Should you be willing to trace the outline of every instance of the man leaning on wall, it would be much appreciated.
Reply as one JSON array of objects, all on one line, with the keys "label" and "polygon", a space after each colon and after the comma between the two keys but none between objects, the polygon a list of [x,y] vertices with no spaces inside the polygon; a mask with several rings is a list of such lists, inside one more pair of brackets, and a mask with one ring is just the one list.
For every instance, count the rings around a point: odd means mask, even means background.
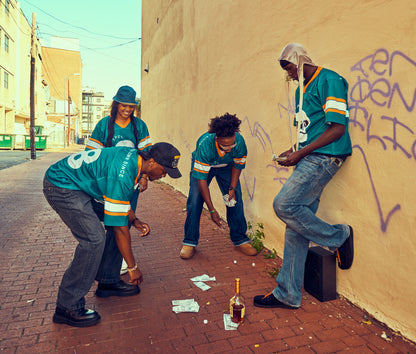
[{"label": "man leaning on wall", "polygon": [[310,241],[337,252],[339,268],[350,269],[353,259],[353,230],[351,226],[343,224],[330,225],[316,216],[320,198],[324,188],[352,153],[351,141],[348,130],[348,84],[344,78],[332,71],[314,64],[303,47],[295,43],[290,43],[283,50],[279,58],[280,65],[290,78],[299,82],[299,86],[296,91],[296,124],[298,128],[297,143],[278,157],[278,164],[284,166],[295,166],[294,170],[274,200],[273,206],[276,214],[286,225],[283,265],[276,279],[278,285],[270,294],[254,296],[254,305],[258,307],[299,309],[301,303],[301,292],[304,276],[304,269]]}]

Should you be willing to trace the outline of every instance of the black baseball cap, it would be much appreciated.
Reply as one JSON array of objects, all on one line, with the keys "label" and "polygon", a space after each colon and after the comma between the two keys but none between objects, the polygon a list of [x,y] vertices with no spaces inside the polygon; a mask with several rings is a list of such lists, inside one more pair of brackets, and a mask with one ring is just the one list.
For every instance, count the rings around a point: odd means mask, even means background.
[{"label": "black baseball cap", "polygon": [[160,142],[153,145],[152,146],[149,152],[150,157],[154,159],[157,163],[163,166],[170,177],[174,178],[178,178],[182,176],[178,168],[178,164],[180,156],[180,152],[172,145],[169,143],[164,142]]}]

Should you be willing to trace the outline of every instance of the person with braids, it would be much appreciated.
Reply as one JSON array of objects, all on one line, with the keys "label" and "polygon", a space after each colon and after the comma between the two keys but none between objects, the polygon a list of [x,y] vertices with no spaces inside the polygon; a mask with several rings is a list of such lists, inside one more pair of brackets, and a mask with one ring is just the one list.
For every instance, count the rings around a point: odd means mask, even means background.
[{"label": "person with braids", "polygon": [[242,194],[239,179],[241,172],[245,167],[247,152],[247,148],[243,137],[239,132],[241,121],[234,115],[227,113],[222,116],[211,119],[208,132],[204,133],[197,141],[195,150],[192,154],[192,161],[190,177],[190,187],[186,206],[187,214],[184,230],[183,246],[180,252],[181,259],[189,259],[194,256],[199,237],[200,220],[204,202],[209,210],[212,221],[221,228],[225,226],[213,204],[210,193],[209,187],[210,181],[215,177],[222,194],[225,196],[224,201],[227,206],[226,216],[228,225],[230,229],[230,238],[237,250],[248,256],[255,256],[258,251],[249,243],[249,239],[246,234],[247,224],[244,213]]},{"label": "person with braids", "polygon": [[[134,116],[134,111],[138,103],[136,100],[136,92],[131,86],[123,86],[118,89],[116,94],[113,98],[110,115],[100,120],[94,129],[85,150],[91,150],[114,146],[116,147],[125,146],[135,148],[141,151],[148,151],[151,146],[151,142],[147,126],[143,120]],[[147,183],[148,179],[145,174],[140,178],[139,187],[135,192],[130,202],[133,212],[136,210],[139,193],[147,190]],[[121,274],[127,273],[127,262],[123,259],[121,270]],[[98,204],[95,209],[101,210],[102,206]],[[110,232],[112,232],[111,228],[107,228]]]}]

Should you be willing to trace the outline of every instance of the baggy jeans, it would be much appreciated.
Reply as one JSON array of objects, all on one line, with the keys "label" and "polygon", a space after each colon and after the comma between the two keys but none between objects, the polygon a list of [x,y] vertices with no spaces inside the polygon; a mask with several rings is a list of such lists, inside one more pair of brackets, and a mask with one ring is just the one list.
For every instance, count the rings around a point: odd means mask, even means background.
[{"label": "baggy jeans", "polygon": [[[48,202],[51,206],[58,214],[62,220],[70,229],[73,235],[78,242],[72,261],[64,273],[59,289],[57,299],[57,306],[62,309],[72,311],[85,307],[85,300],[84,296],[88,293],[99,271],[109,280],[108,283],[117,282],[120,278],[121,254],[119,263],[114,262],[114,256],[119,252],[114,238],[106,243],[106,234],[102,224],[93,207],[93,198],[82,191],[62,188],[56,186],[45,178],[43,184],[43,192]],[[103,253],[108,261],[106,264],[102,264]],[[106,275],[108,273],[113,275],[113,277]]]},{"label": "baggy jeans", "polygon": [[286,225],[283,265],[276,279],[278,285],[273,291],[274,296],[283,303],[295,307],[299,307],[301,303],[301,289],[303,285],[305,264],[310,241],[333,250],[341,246],[349,235],[349,226],[342,224],[329,225],[315,215],[318,209],[320,198],[324,188],[343,164],[336,164],[336,158],[318,154],[311,154],[301,160],[274,200],[273,207],[276,214]]},{"label": "baggy jeans", "polygon": [[[198,243],[200,235],[200,221],[204,200],[199,190],[198,179],[192,177],[193,162],[192,162],[190,178],[190,187],[186,206],[187,216],[185,223],[184,230],[185,235],[182,244],[195,247]],[[228,225],[230,229],[230,236],[231,240],[236,247],[249,242],[249,240],[246,234],[247,228],[247,224],[244,213],[244,208],[240,182],[238,182],[235,192],[236,204],[234,207],[226,207],[226,216]],[[215,177],[222,194],[228,194],[231,180],[232,163],[224,167],[211,168],[208,174],[207,183],[209,185],[214,177]]]}]

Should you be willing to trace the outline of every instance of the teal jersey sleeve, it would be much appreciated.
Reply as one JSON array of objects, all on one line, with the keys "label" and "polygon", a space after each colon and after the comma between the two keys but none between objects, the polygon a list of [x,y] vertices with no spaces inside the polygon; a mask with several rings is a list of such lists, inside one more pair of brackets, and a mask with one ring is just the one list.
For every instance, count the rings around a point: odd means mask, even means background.
[{"label": "teal jersey sleeve", "polygon": [[326,123],[336,123],[344,125],[347,125],[348,121],[348,84],[344,78],[333,72],[326,76],[325,83],[318,85],[318,94],[321,99],[321,103],[325,114],[325,119]]},{"label": "teal jersey sleeve", "polygon": [[86,146],[85,150],[92,150],[97,149],[104,148],[106,144],[107,132],[108,124],[110,120],[110,119],[109,115],[99,121],[96,125]]},{"label": "teal jersey sleeve", "polygon": [[236,146],[228,153],[226,153],[220,149],[215,139],[215,134],[205,133],[198,139],[196,149],[192,154],[193,162],[192,177],[199,179],[208,179],[208,174],[211,168],[217,168],[224,167],[231,164],[238,169],[243,169],[245,166],[247,154],[247,148],[243,137],[238,132],[235,135]]},{"label": "teal jersey sleeve", "polygon": [[128,224],[128,213],[130,209],[130,200],[133,195],[134,189],[138,182],[140,174],[138,150],[124,147],[111,147],[113,148],[96,149],[71,155],[49,167],[46,173],[47,179],[56,186],[67,189],[80,190],[94,198],[100,200],[104,200],[104,224],[110,226],[124,226]]}]

